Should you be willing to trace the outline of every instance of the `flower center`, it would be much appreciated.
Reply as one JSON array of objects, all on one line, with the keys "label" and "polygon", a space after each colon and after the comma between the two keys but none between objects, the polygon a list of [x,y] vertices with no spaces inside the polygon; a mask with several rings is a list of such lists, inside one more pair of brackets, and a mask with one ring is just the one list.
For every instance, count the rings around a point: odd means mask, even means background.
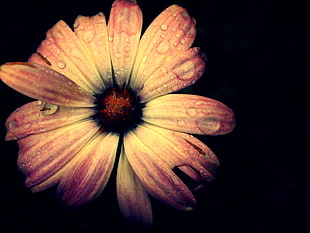
[{"label": "flower center", "polygon": [[106,90],[101,94],[99,96],[98,94],[96,103],[98,112],[96,115],[97,120],[99,123],[102,131],[109,131],[119,133],[123,133],[127,131],[136,127],[142,120],[142,112],[143,104],[140,103],[140,99],[135,92],[128,88],[113,87]]}]

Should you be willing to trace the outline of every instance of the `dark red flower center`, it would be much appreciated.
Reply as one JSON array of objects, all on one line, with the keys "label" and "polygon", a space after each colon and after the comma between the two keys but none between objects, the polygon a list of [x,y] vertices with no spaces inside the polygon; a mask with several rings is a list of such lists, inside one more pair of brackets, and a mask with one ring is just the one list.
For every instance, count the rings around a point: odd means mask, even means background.
[{"label": "dark red flower center", "polygon": [[96,103],[98,112],[96,116],[97,120],[101,127],[101,131],[109,131],[118,133],[122,133],[134,128],[141,122],[142,114],[142,104],[140,103],[140,99],[135,92],[128,88],[113,87],[106,90],[101,94],[99,96],[98,94]]}]

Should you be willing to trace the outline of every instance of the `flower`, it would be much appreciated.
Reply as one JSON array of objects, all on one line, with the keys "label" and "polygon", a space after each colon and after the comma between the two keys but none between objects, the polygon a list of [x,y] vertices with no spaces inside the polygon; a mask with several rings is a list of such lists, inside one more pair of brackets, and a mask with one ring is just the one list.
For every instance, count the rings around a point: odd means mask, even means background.
[{"label": "flower", "polygon": [[7,63],[0,67],[0,79],[9,86],[22,93],[37,100],[20,107],[9,116],[6,122],[7,131],[6,140],[17,140],[19,147],[18,166],[25,175],[25,185],[35,192],[41,191],[57,184],[58,197],[68,206],[79,206],[93,200],[102,192],[108,181],[116,159],[118,159],[117,176],[117,193],[120,210],[125,217],[135,223],[151,224],[152,220],[152,213],[149,195],[165,203],[181,210],[191,210],[196,202],[191,190],[176,173],[176,169],[197,183],[196,190],[213,178],[216,169],[219,163],[213,152],[203,143],[190,134],[217,135],[226,134],[234,128],[234,113],[224,104],[206,97],[186,94],[169,94],[195,83],[203,74],[205,67],[205,58],[198,48],[191,48],[195,35],[195,22],[182,7],[175,5],[170,6],[155,19],[141,37],[142,13],[134,0],[116,0],[113,4],[107,25],[104,15],[100,13],[92,17],[79,16],[75,21],[73,32],[65,22],[60,21],[46,33],[46,38],[26,63]]}]

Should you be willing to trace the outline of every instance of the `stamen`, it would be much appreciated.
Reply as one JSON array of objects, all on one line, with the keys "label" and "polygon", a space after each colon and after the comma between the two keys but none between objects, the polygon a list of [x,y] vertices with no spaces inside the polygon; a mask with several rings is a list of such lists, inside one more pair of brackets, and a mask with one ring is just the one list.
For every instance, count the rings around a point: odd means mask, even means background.
[{"label": "stamen", "polygon": [[140,99],[135,92],[128,88],[121,88],[117,86],[108,89],[100,95],[98,95],[96,103],[98,112],[96,116],[97,120],[101,127],[101,132],[105,131],[109,131],[119,133],[123,133],[127,131],[136,127],[138,123],[140,123],[142,116],[142,104],[140,103]]}]

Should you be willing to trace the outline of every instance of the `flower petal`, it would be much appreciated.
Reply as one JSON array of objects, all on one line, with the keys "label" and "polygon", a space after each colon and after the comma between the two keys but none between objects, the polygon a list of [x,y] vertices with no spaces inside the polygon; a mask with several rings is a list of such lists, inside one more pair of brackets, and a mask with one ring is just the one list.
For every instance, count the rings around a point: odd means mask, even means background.
[{"label": "flower petal", "polygon": [[148,195],[145,189],[141,183],[139,179],[134,172],[127,159],[122,149],[119,161],[117,173],[117,183],[116,181],[117,189],[117,194],[119,206],[122,213],[124,217],[134,225],[143,225],[147,226],[152,224],[152,209],[150,200]]},{"label": "flower petal", "polygon": [[171,94],[156,98],[147,103],[145,108],[143,110],[143,120],[149,123],[165,128],[188,133],[198,134],[219,135],[228,133],[232,131],[235,125],[234,116],[232,110],[220,102],[209,98],[195,95],[179,94]]},{"label": "flower petal", "polygon": [[79,16],[76,20],[74,24],[74,31],[76,34],[79,41],[83,44],[87,51],[92,63],[95,64],[96,68],[100,74],[102,82],[103,82],[103,86],[107,87],[112,86],[112,73],[111,60],[109,52],[107,27],[105,17],[103,13],[100,13],[92,17]]},{"label": "flower petal", "polygon": [[174,92],[189,86],[195,83],[202,75],[204,71],[205,67],[204,56],[200,52],[200,48],[193,48],[184,52],[173,57],[168,61],[164,64],[152,74],[148,77],[139,93],[142,102],[146,102],[156,97],[169,93]]},{"label": "flower petal", "polygon": [[92,120],[85,120],[61,128],[46,132],[41,134],[31,135],[25,138],[18,140],[19,150],[18,165],[20,169],[26,176],[26,186],[31,187],[39,184],[57,172],[69,161],[73,158],[76,154],[89,140],[98,130],[97,124]]},{"label": "flower petal", "polygon": [[68,78],[57,72],[47,67],[31,63],[6,63],[0,67],[0,77],[2,81],[12,88],[30,97],[41,100],[48,103],[61,106],[76,107],[90,107],[94,106],[94,97]]},{"label": "flower petal", "polygon": [[[189,189],[173,171],[170,165],[164,160],[160,158],[160,153],[170,156],[167,152],[161,149],[161,145],[154,142],[157,146],[151,147],[147,146],[149,137],[152,132],[145,130],[145,127],[140,126],[133,131],[127,133],[124,139],[124,145],[125,153],[132,168],[148,192],[154,197],[176,208],[183,210],[190,210],[195,206],[196,202],[194,197]],[[145,137],[139,137],[141,133]]]},{"label": "flower petal", "polygon": [[155,148],[154,153],[158,156],[157,160],[162,160],[172,169],[178,168],[192,179],[198,183],[198,187],[205,184],[205,182],[212,180],[215,173],[219,165],[219,162],[214,153],[203,143],[191,135],[165,129],[147,124],[145,124],[135,131],[135,136],[143,143],[145,148]]},{"label": "flower petal", "polygon": [[80,206],[96,198],[102,191],[108,182],[113,166],[119,139],[119,135],[110,133],[106,135],[104,134],[98,133],[98,135],[87,144],[67,165],[64,169],[57,191],[58,194],[64,203],[69,206]]},{"label": "flower petal", "polygon": [[172,5],[165,10],[153,21],[144,34],[141,39],[135,64],[133,70],[131,84],[132,88],[139,90],[147,78],[160,67],[166,63],[177,54],[186,51],[192,44],[196,35],[195,20],[190,17],[185,9],[177,5]]},{"label": "flower petal", "polygon": [[121,86],[127,82],[129,78],[136,55],[139,43],[141,33],[142,23],[142,13],[139,7],[134,0],[116,0],[113,4],[111,11],[109,20],[108,24],[109,44],[114,73],[114,76],[118,85]]},{"label": "flower petal", "polygon": [[16,140],[27,136],[31,134],[36,134],[41,133],[65,126],[78,121],[94,115],[94,108],[74,108],[58,106],[54,105],[46,104],[41,101],[33,101],[17,109],[10,115],[6,121],[7,134],[6,135],[6,140]]},{"label": "flower petal", "polygon": [[29,62],[31,62],[47,66],[66,76],[85,89],[93,94],[101,91],[103,87],[101,78],[95,65],[89,56],[88,51],[79,40],[76,35],[66,23],[61,20],[52,27],[46,34],[46,39],[41,44],[35,53],[29,58]]}]

